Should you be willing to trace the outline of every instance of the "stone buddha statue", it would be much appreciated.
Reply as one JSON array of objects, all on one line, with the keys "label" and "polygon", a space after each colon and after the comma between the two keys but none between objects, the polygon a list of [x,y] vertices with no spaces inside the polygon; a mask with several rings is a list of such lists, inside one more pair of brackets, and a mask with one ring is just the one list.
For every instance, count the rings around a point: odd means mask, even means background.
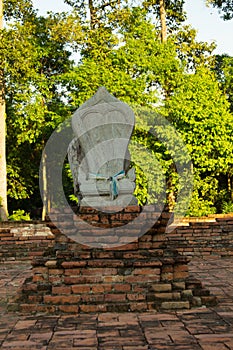
[{"label": "stone buddha statue", "polygon": [[84,206],[100,207],[119,206],[124,207],[128,205],[137,204],[137,201],[133,194],[135,187],[135,169],[130,167],[130,155],[128,146],[135,122],[134,114],[131,108],[108,93],[104,87],[100,87],[95,95],[77,109],[72,118],[72,127],[76,137],[71,142],[68,149],[68,156],[74,183],[74,192],[79,200],[79,205]]}]

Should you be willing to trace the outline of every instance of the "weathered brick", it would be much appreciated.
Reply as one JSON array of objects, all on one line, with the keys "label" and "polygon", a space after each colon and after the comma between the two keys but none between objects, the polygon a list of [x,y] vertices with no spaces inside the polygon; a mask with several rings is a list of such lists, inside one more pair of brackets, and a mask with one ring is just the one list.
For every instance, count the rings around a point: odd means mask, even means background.
[{"label": "weathered brick", "polygon": [[97,285],[92,285],[92,287],[91,288],[93,293],[100,293],[111,292],[113,287],[112,284],[95,284]]},{"label": "weathered brick", "polygon": [[131,285],[129,284],[115,284],[114,286],[114,290],[120,292],[127,292],[131,290]]},{"label": "weathered brick", "polygon": [[174,282],[176,281],[172,282],[173,289],[182,290],[184,290],[186,287],[185,282]]},{"label": "weathered brick", "polygon": [[62,269],[57,269],[51,268],[48,270],[50,276],[51,275],[63,275],[64,274],[64,270]]},{"label": "weathered brick", "polygon": [[172,285],[169,283],[164,284],[164,283],[162,284],[153,284],[151,287],[153,291],[158,292],[170,292],[172,289]]},{"label": "weathered brick", "polygon": [[74,295],[70,294],[72,295],[44,295],[44,303],[59,304],[74,304],[79,302],[80,300],[80,296]]},{"label": "weathered brick", "polygon": [[79,306],[77,305],[58,305],[58,310],[64,313],[72,314],[74,314],[72,313],[77,314],[79,310]]},{"label": "weathered brick", "polygon": [[102,282],[103,279],[102,276],[78,276],[74,277],[66,276],[64,278],[64,283],[69,285],[78,284],[89,284]]},{"label": "weathered brick", "polygon": [[106,312],[107,310],[107,306],[102,304],[101,306],[101,304],[97,305],[87,305],[83,304],[85,305],[80,305],[80,311],[86,313],[91,313],[102,312]]},{"label": "weathered brick", "polygon": [[156,300],[157,299],[172,300],[180,300],[181,296],[179,292],[175,292],[171,293],[167,292],[168,293],[155,293],[154,295]]},{"label": "weathered brick", "polygon": [[141,294],[130,293],[130,295],[128,292],[127,297],[127,299],[131,301],[145,301],[146,299],[145,295]]},{"label": "weathered brick", "polygon": [[79,276],[81,271],[79,268],[75,268],[71,269],[65,269],[64,271],[64,275],[67,276]]},{"label": "weathered brick", "polygon": [[174,272],[174,280],[180,280],[178,279],[182,280],[183,278],[183,280],[187,278],[189,275],[188,271],[182,271],[180,272]]},{"label": "weathered brick", "polygon": [[104,297],[105,302],[122,302],[126,300],[126,294],[122,294],[124,293],[120,294],[106,294]]},{"label": "weathered brick", "polygon": [[136,268],[133,270],[133,274],[136,275],[148,275],[146,276],[150,275],[154,276],[155,275],[160,275],[160,269],[156,268],[150,268],[144,267],[146,268]]},{"label": "weathered brick", "polygon": [[67,286],[52,286],[52,294],[67,294],[71,293],[71,287]]},{"label": "weathered brick", "polygon": [[188,309],[190,308],[190,304],[189,301],[164,301],[166,302],[162,302],[161,307],[161,308],[166,310],[179,309]]},{"label": "weathered brick", "polygon": [[87,265],[87,262],[83,260],[81,261],[66,261],[61,264],[63,268],[64,267],[66,269],[71,269],[79,267],[83,267]]},{"label": "weathered brick", "polygon": [[95,275],[106,276],[110,276],[117,275],[117,271],[118,272],[116,268],[108,268],[104,267],[102,268],[89,268],[82,271],[82,274],[85,275],[92,275],[97,276]]},{"label": "weathered brick", "polygon": [[104,294],[82,294],[81,297],[81,301],[87,304],[97,304],[101,302],[104,302],[105,296],[104,298]]},{"label": "weathered brick", "polygon": [[163,282],[169,281],[173,281],[173,273],[171,272],[165,273],[167,272],[161,274],[161,281],[165,281]]},{"label": "weathered brick", "polygon": [[148,304],[145,302],[130,302],[130,310],[133,312],[138,312],[147,311],[148,309]]},{"label": "weathered brick", "polygon": [[34,283],[38,282],[42,282],[45,281],[45,277],[41,276],[43,275],[39,275],[35,274],[37,275],[33,275],[32,282],[36,282]]},{"label": "weathered brick", "polygon": [[81,284],[77,285],[72,285],[71,289],[74,294],[78,294],[89,293],[91,289],[91,286],[89,285],[84,284]]}]

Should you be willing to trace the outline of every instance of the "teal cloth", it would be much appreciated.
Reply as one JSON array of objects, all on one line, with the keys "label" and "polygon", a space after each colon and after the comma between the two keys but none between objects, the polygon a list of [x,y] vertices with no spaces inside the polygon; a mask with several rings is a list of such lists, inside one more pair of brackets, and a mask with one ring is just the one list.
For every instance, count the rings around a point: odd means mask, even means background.
[{"label": "teal cloth", "polygon": [[118,184],[118,180],[124,177],[125,176],[125,172],[126,171],[122,170],[121,171],[112,176],[108,177],[105,176],[101,174],[97,174],[89,173],[90,177],[94,178],[97,180],[106,180],[110,181],[110,193],[112,200],[116,199],[118,197],[119,193]]}]

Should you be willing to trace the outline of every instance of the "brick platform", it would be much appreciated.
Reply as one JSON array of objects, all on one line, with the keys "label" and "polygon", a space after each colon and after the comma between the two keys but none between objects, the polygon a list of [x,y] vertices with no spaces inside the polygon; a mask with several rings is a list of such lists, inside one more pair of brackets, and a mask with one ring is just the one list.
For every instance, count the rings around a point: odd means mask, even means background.
[{"label": "brick platform", "polygon": [[[35,258],[32,263],[33,269],[33,276],[24,282],[21,295],[17,302],[22,312],[76,313],[140,311],[154,310],[188,309],[194,306],[211,305],[216,304],[216,298],[210,295],[209,291],[202,287],[201,281],[189,277],[188,265],[189,259],[179,254],[176,250],[169,247],[165,232],[166,226],[171,214],[164,212],[153,226],[142,236],[130,243],[123,245],[109,248],[92,247],[74,242],[56,228],[56,219],[59,220],[59,227],[63,226],[67,230],[75,230],[76,223],[71,212],[62,212],[54,211],[53,220],[49,225],[55,237],[55,243],[53,247],[46,250],[43,256]],[[102,228],[111,227],[121,227],[124,231],[124,224],[140,215],[140,207],[129,207],[118,213],[108,214],[99,212],[89,208],[85,208],[77,215],[93,226],[94,231],[96,226]],[[79,234],[97,240],[82,224],[79,228]],[[146,223],[155,213],[148,211],[143,218]],[[101,235],[100,243],[106,242],[106,236]],[[121,240],[121,236],[119,235],[113,239]]]}]

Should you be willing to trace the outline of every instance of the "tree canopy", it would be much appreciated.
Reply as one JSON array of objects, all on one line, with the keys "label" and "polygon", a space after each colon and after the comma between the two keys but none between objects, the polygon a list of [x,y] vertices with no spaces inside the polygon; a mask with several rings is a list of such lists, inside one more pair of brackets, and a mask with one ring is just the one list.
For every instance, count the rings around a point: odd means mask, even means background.
[{"label": "tree canopy", "polygon": [[[194,180],[194,189],[191,204],[188,211],[188,215],[205,215],[209,213],[232,211],[231,201],[233,196],[232,132],[233,126],[232,57],[213,55],[214,44],[209,44],[197,41],[195,29],[183,24],[185,14],[183,9],[184,1],[119,1],[112,0],[104,2],[96,0],[82,1],[64,0],[70,7],[70,13],[50,13],[45,16],[39,16],[30,0],[5,0],[4,13],[6,24],[1,33],[1,61],[4,67],[3,72],[7,130],[6,140],[8,181],[8,198],[10,215],[14,210],[21,209],[31,213],[32,217],[37,215],[37,209],[42,206],[39,190],[38,171],[43,147],[54,129],[62,122],[71,116],[72,112],[96,92],[98,87],[104,85],[113,95],[129,104],[135,111],[137,122],[132,140],[132,161],[136,167],[137,175],[136,194],[140,203],[155,202],[163,190],[164,180],[166,184],[167,200],[173,209],[181,183],[172,159],[174,150],[170,150],[156,138],[156,116],[163,116],[176,129],[189,151],[193,166]],[[212,6],[218,6],[228,17],[232,11],[231,4],[226,1],[212,1]],[[165,11],[166,41],[161,35],[162,30],[161,5]],[[71,198],[72,184],[67,174],[65,186]]]}]

